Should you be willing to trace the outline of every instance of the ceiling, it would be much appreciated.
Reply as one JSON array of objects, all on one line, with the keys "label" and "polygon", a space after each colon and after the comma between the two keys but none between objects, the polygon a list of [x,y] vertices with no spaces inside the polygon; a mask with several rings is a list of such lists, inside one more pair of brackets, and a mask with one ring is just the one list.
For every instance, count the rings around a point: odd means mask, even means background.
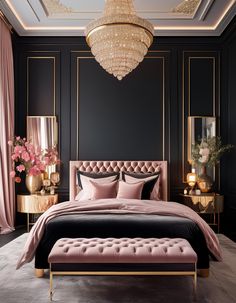
[{"label": "ceiling", "polygon": [[[104,6],[104,0],[0,0],[0,8],[19,35],[24,36],[83,36],[85,27],[89,22],[101,16]],[[152,22],[155,28],[155,35],[160,36],[219,36],[236,14],[236,0],[140,0],[134,0],[134,5],[138,15]]]}]

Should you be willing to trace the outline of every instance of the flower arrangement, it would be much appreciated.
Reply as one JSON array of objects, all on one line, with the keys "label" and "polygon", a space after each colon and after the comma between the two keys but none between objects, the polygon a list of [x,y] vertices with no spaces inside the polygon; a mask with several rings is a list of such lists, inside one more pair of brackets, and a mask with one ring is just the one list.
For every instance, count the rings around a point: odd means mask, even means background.
[{"label": "flower arrangement", "polygon": [[30,142],[25,139],[27,138],[21,138],[20,136],[16,136],[12,141],[8,141],[8,143],[13,149],[11,157],[13,162],[12,168],[14,169],[10,172],[10,176],[14,179],[16,183],[21,183],[21,175],[24,171],[28,175],[35,176],[40,174],[45,171],[47,165],[59,164],[58,154],[55,148],[53,148],[46,150],[42,150],[41,147],[34,147]]},{"label": "flower arrangement", "polygon": [[233,147],[234,146],[230,144],[226,145],[222,145],[221,138],[219,137],[214,137],[216,136],[209,138],[202,138],[200,143],[193,144],[192,149],[192,160],[193,160],[192,164],[196,166],[213,166],[218,163],[222,155],[226,152],[230,151]]}]

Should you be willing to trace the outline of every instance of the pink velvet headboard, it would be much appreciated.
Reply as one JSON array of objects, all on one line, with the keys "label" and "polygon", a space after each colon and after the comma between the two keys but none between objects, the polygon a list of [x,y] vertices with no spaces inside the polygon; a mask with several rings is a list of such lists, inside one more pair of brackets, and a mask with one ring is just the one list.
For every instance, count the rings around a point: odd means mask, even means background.
[{"label": "pink velvet headboard", "polygon": [[116,172],[125,171],[141,173],[147,173],[160,172],[161,197],[163,201],[168,201],[168,178],[167,161],[87,161],[70,161],[70,200],[74,200],[77,193],[77,184],[76,180],[77,176],[76,173],[78,169],[82,171],[99,173],[106,172]]}]

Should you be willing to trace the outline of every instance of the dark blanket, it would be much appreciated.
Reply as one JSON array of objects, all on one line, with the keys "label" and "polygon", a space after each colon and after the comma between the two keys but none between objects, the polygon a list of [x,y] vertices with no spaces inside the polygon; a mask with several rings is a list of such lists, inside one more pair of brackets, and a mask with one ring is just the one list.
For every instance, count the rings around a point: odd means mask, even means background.
[{"label": "dark blanket", "polygon": [[90,238],[95,237],[99,237],[103,238],[108,237],[131,237],[139,237],[146,238],[150,237],[161,238],[167,237],[172,238],[183,238],[189,241],[198,256],[198,260],[197,267],[200,269],[209,268],[209,251],[207,247],[205,238],[202,232],[196,223],[187,218],[172,216],[166,216],[150,214],[100,214],[74,214],[62,215],[51,220],[47,224],[42,238],[36,251],[35,260],[35,268],[48,268],[48,256],[55,242],[59,239],[65,237],[86,237]]}]

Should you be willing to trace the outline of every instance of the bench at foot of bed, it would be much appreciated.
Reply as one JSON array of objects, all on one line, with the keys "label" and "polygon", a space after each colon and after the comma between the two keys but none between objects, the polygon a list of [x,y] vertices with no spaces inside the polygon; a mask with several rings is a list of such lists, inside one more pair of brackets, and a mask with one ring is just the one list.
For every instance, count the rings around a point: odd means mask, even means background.
[{"label": "bench at foot of bed", "polygon": [[171,239],[167,238],[145,238],[108,238],[104,239],[100,238],[62,238],[55,243],[48,258],[50,265],[50,298],[52,301],[53,289],[53,276],[58,275],[185,275],[193,277],[193,288],[195,297],[197,282],[197,272],[196,268],[197,256],[188,241],[184,239],[178,238]]}]

